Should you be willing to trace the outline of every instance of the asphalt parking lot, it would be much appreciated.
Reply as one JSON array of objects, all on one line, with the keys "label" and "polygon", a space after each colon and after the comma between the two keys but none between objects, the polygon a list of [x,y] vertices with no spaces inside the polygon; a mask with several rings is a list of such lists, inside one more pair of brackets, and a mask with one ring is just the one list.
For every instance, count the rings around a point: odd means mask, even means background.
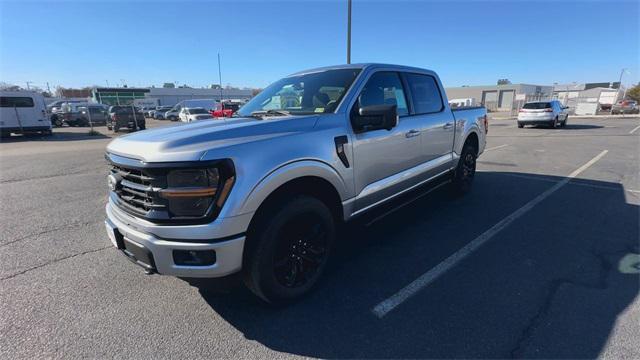
[{"label": "asphalt parking lot", "polygon": [[[0,358],[68,357],[169,358],[283,357],[364,358],[640,358],[639,238],[640,204],[640,117],[571,118],[565,129],[532,128],[518,129],[514,120],[491,120],[487,150],[480,158],[474,188],[467,196],[453,199],[444,187],[410,202],[407,196],[394,204],[408,204],[400,209],[389,207],[344,228],[327,273],[316,292],[293,306],[275,309],[261,304],[233,278],[206,281],[147,275],[112,248],[103,227],[107,167],[102,153],[112,135],[103,127],[96,128],[104,135],[88,136],[86,128],[57,128],[51,138],[11,138],[0,143],[0,217],[4,230],[0,235]],[[150,121],[149,127],[164,126],[166,122]]]}]

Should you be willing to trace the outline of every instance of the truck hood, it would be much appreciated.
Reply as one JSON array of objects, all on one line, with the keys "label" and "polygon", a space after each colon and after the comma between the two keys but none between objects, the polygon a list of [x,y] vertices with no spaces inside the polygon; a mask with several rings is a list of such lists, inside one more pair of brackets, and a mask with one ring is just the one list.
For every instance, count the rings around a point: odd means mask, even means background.
[{"label": "truck hood", "polygon": [[198,161],[210,150],[223,148],[243,143],[259,141],[276,137],[289,136],[297,132],[308,131],[314,127],[317,119],[316,115],[306,115],[304,116],[269,117],[264,119],[248,118],[233,118],[205,120],[137,132],[119,137],[111,141],[107,147],[106,152],[125,157],[137,159],[146,162],[165,162]]}]

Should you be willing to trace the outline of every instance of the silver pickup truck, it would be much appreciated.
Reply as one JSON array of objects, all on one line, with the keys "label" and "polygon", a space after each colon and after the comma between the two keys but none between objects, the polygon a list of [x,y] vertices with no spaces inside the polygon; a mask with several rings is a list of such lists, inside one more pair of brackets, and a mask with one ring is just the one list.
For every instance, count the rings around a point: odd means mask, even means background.
[{"label": "silver pickup truck", "polygon": [[488,126],[485,108],[480,107],[451,110],[438,76],[432,71],[405,66],[374,64],[353,64],[315,69],[292,74],[270,85],[240,109],[234,117],[223,120],[207,120],[139,132],[114,139],[108,146],[105,155],[110,165],[106,227],[110,240],[121,252],[148,272],[183,277],[220,277],[241,271],[246,284],[256,295],[271,303],[287,302],[307,293],[317,282],[327,262],[339,223],[350,220],[412,189],[450,180],[452,189],[463,193],[469,190],[475,173],[476,159],[484,150]]}]

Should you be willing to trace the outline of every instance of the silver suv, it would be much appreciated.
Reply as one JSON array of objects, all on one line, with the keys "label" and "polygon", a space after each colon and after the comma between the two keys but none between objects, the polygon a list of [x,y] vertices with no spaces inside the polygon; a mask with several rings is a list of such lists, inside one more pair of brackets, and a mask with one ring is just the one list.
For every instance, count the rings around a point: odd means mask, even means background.
[{"label": "silver suv", "polygon": [[105,224],[109,237],[116,248],[148,272],[185,277],[218,277],[242,271],[245,282],[256,295],[269,302],[285,302],[303,295],[313,287],[325,268],[339,223],[350,220],[414,188],[448,181],[459,192],[469,191],[474,176],[477,156],[484,150],[488,124],[485,109],[481,107],[450,109],[438,76],[432,71],[396,65],[360,64],[313,69],[288,76],[267,87],[229,119],[209,122],[196,122],[144,131],[115,139],[108,145],[106,156],[111,165],[108,183],[110,191]]},{"label": "silver suv", "polygon": [[519,111],[517,121],[518,128],[522,128],[526,125],[546,125],[554,128],[558,126],[565,127],[568,119],[568,107],[563,106],[560,102],[556,100],[550,101],[539,101],[526,103]]}]

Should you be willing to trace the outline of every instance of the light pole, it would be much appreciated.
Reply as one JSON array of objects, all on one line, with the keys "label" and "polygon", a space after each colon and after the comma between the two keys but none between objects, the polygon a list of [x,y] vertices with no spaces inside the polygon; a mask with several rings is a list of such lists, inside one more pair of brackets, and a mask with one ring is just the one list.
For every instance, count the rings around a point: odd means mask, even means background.
[{"label": "light pole", "polygon": [[221,75],[221,68],[220,57],[220,53],[218,53],[218,65],[219,75],[220,93],[220,102],[223,109],[224,109],[223,104],[222,98],[223,98],[222,82]]},{"label": "light pole", "polygon": [[626,68],[622,68],[619,79],[619,85],[616,92],[616,96],[611,106],[611,108],[610,113],[613,114],[613,106],[617,103],[621,86],[622,86],[622,79],[623,75],[627,70]]},{"label": "light pole", "polygon": [[348,12],[347,33],[347,64],[351,64],[351,22],[352,4],[352,0],[347,0],[348,2]]}]

